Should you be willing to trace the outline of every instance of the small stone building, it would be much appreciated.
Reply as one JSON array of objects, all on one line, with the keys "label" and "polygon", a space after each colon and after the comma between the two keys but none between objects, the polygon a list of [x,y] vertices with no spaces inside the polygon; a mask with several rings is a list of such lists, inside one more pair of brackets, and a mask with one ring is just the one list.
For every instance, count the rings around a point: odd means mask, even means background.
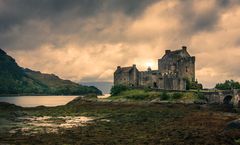
[{"label": "small stone building", "polygon": [[170,90],[186,90],[186,86],[187,82],[194,82],[195,80],[195,57],[190,55],[187,51],[187,47],[183,45],[182,49],[173,51],[169,50],[165,50],[165,54],[162,58],[158,60],[158,70],[152,70],[149,67],[147,71],[139,71],[135,65],[128,67],[122,67],[118,66],[116,71],[114,73],[114,85],[119,85],[119,84],[128,86],[137,87],[141,87],[161,89]]}]

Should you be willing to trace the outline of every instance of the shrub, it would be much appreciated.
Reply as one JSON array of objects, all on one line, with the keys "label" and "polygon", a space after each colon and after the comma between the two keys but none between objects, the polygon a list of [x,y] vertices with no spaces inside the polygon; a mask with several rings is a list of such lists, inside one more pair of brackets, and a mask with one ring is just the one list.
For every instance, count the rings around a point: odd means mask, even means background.
[{"label": "shrub", "polygon": [[188,79],[186,79],[186,90],[191,90],[189,89],[198,90],[204,89],[203,88],[202,84],[199,84],[198,81],[191,81]]},{"label": "shrub", "polygon": [[118,95],[122,92],[128,90],[128,87],[123,85],[114,85],[111,89],[110,93],[112,96],[117,95]]},{"label": "shrub", "polygon": [[175,93],[172,95],[172,99],[181,99],[183,96],[183,94],[181,93]]},{"label": "shrub", "polygon": [[145,100],[148,96],[148,94],[143,94],[139,95],[134,95],[126,96],[127,99],[134,100]]},{"label": "shrub", "polygon": [[88,94],[84,96],[84,98],[93,99],[97,99],[97,95],[95,94]]},{"label": "shrub", "polygon": [[160,99],[163,100],[169,100],[170,99],[170,95],[169,95],[165,92],[164,92],[160,95]]},{"label": "shrub", "polygon": [[206,98],[203,93],[202,93],[198,91],[197,94],[197,99],[202,100],[206,100]]}]

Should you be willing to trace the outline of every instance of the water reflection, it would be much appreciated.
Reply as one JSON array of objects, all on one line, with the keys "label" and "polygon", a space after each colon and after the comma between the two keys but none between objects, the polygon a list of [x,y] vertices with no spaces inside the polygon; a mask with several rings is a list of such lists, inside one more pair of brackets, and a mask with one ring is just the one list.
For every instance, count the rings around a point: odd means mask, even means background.
[{"label": "water reflection", "polygon": [[15,97],[0,97],[0,102],[6,102],[20,106],[25,107],[34,107],[43,105],[46,106],[53,106],[64,105],[78,96],[19,96]]},{"label": "water reflection", "polygon": [[105,94],[101,96],[98,96],[99,99],[104,99],[110,97],[110,94]]}]

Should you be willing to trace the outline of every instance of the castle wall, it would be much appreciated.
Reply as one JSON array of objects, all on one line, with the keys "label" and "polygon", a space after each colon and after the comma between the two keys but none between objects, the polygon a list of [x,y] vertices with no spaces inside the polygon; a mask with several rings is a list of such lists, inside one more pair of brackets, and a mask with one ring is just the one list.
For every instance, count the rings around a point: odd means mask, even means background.
[{"label": "castle wall", "polygon": [[123,68],[118,67],[116,71],[114,73],[114,85],[121,85],[134,86],[138,86],[139,78],[139,72],[136,67],[137,66],[133,66],[130,70],[129,68],[129,71],[125,71],[121,69]]},{"label": "castle wall", "polygon": [[152,71],[143,71],[139,73],[139,85],[142,87],[160,88],[158,89],[163,88],[163,81],[162,76],[160,72],[156,70]]},{"label": "castle wall", "polygon": [[134,64],[132,67],[118,67],[114,74],[114,85],[118,85],[120,84],[130,86],[153,88],[163,89],[170,90],[186,90],[186,82],[187,78],[190,81],[195,81],[195,57],[191,57],[188,53],[185,46],[180,50],[173,51],[167,50],[166,49],[166,54],[160,59],[158,61],[158,70],[151,70],[149,67],[148,71],[141,71],[140,73]]},{"label": "castle wall", "polygon": [[179,62],[177,67],[178,69],[179,74],[178,74],[180,78],[186,78],[191,81],[195,81],[195,57],[188,57],[190,58],[185,58],[183,59]]},{"label": "castle wall", "polygon": [[124,85],[129,85],[130,82],[130,78],[129,73],[115,73],[114,76],[114,85],[121,85],[119,84]]},{"label": "castle wall", "polygon": [[139,72],[136,68],[136,66],[134,66],[132,70],[131,69],[129,76],[130,74],[129,80],[130,86],[138,86],[139,82],[138,78],[139,80]]},{"label": "castle wall", "polygon": [[[195,57],[191,57],[186,50],[186,49],[184,46],[182,50],[180,50],[172,52],[170,50],[166,50],[166,52],[165,56],[161,59],[158,60],[158,69],[161,73],[166,74],[174,74],[178,76],[179,78],[183,78],[187,79],[191,81],[195,81]],[[172,53],[177,53],[177,55],[171,54]]]},{"label": "castle wall", "polygon": [[163,81],[164,83],[163,88],[167,90],[186,90],[186,80],[180,78],[175,75],[164,75],[163,77]]}]

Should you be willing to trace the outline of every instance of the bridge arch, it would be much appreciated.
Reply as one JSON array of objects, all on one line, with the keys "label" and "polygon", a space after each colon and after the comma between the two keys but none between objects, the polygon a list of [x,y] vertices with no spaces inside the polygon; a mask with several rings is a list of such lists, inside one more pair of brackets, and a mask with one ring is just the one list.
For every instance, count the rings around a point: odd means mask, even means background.
[{"label": "bridge arch", "polygon": [[223,100],[223,104],[227,104],[225,105],[230,104],[231,104],[231,102],[233,98],[233,96],[231,95],[226,95]]}]

